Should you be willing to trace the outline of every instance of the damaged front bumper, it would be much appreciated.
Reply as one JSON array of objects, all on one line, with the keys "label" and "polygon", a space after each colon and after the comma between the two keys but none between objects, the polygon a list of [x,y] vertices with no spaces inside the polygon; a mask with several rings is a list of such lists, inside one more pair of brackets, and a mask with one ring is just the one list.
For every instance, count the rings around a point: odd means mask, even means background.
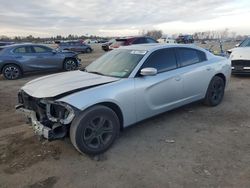
[{"label": "damaged front bumper", "polygon": [[18,105],[15,107],[17,112],[24,114],[30,121],[34,130],[37,135],[45,138],[49,140],[52,140],[54,137],[53,130],[51,128],[47,127],[40,123],[37,119],[36,114],[35,112],[31,110],[25,109],[23,105],[21,104],[22,105]]}]

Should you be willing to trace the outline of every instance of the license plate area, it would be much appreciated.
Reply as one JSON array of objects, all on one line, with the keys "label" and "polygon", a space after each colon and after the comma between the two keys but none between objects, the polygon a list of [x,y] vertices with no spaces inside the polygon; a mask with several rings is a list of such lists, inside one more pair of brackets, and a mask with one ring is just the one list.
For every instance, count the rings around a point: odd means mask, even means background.
[{"label": "license plate area", "polygon": [[240,71],[244,70],[243,69],[243,66],[235,66],[235,70]]}]

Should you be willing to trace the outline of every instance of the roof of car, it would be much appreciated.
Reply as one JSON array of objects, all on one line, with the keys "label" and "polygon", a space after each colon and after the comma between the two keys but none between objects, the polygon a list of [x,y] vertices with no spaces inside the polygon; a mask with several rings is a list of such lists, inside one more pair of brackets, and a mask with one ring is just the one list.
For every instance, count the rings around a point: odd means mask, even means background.
[{"label": "roof of car", "polygon": [[143,37],[153,38],[149,36],[127,36],[125,37],[120,37],[115,39],[118,40],[123,40],[134,39],[137,38],[135,39],[140,38],[145,38]]},{"label": "roof of car", "polygon": [[27,43],[15,43],[17,44],[13,44],[4,46],[2,47],[7,48],[17,47],[21,46],[19,47],[24,46],[28,46],[26,45],[33,46],[38,46],[36,45],[43,46],[47,46],[42,44]]},{"label": "roof of car", "polygon": [[174,47],[184,47],[197,49],[202,50],[204,51],[205,50],[195,45],[191,44],[169,44],[153,43],[148,43],[146,44],[139,44],[127,46],[123,46],[119,48],[121,49],[136,50],[152,51],[158,49]]}]

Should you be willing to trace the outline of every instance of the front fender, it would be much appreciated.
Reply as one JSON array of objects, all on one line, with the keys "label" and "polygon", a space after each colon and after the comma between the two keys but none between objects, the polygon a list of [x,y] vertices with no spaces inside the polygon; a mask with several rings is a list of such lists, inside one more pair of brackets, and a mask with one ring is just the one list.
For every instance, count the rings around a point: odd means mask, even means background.
[{"label": "front fender", "polygon": [[69,95],[61,98],[56,101],[59,101],[64,102],[69,104],[82,111],[83,111],[89,107],[100,103],[105,103],[107,102],[116,104],[121,110],[123,115],[124,121],[124,127],[125,127],[136,122],[135,96],[134,89],[134,79],[132,78],[125,78],[127,79],[122,79],[116,82],[114,82],[91,88],[81,91],[76,92]]}]

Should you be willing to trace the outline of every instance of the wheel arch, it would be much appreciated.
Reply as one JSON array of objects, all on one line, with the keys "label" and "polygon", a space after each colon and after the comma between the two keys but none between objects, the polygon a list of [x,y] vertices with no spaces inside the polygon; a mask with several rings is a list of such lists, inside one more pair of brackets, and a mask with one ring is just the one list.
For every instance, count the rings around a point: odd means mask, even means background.
[{"label": "wheel arch", "polygon": [[120,107],[116,104],[112,102],[101,102],[103,103],[99,103],[95,105],[103,105],[113,110],[117,115],[119,119],[120,125],[120,130],[123,130],[124,127],[123,124],[124,121],[122,112]]},{"label": "wheel arch", "polygon": [[66,60],[72,59],[73,60],[77,63],[77,66],[79,66],[79,64],[76,57],[69,57],[71,56],[67,57],[68,56],[64,57],[62,65],[63,70],[65,65]]},{"label": "wheel arch", "polygon": [[87,109],[94,107],[92,106],[102,105],[111,109],[115,112],[118,117],[120,124],[120,130],[123,130],[124,126],[123,127],[124,119],[123,114],[121,109],[118,105],[113,102],[99,102],[101,103],[97,103],[86,108],[84,111]]},{"label": "wheel arch", "polygon": [[223,79],[225,86],[227,84],[226,81],[226,76],[222,73],[218,73],[214,75],[214,77],[217,76]]}]

